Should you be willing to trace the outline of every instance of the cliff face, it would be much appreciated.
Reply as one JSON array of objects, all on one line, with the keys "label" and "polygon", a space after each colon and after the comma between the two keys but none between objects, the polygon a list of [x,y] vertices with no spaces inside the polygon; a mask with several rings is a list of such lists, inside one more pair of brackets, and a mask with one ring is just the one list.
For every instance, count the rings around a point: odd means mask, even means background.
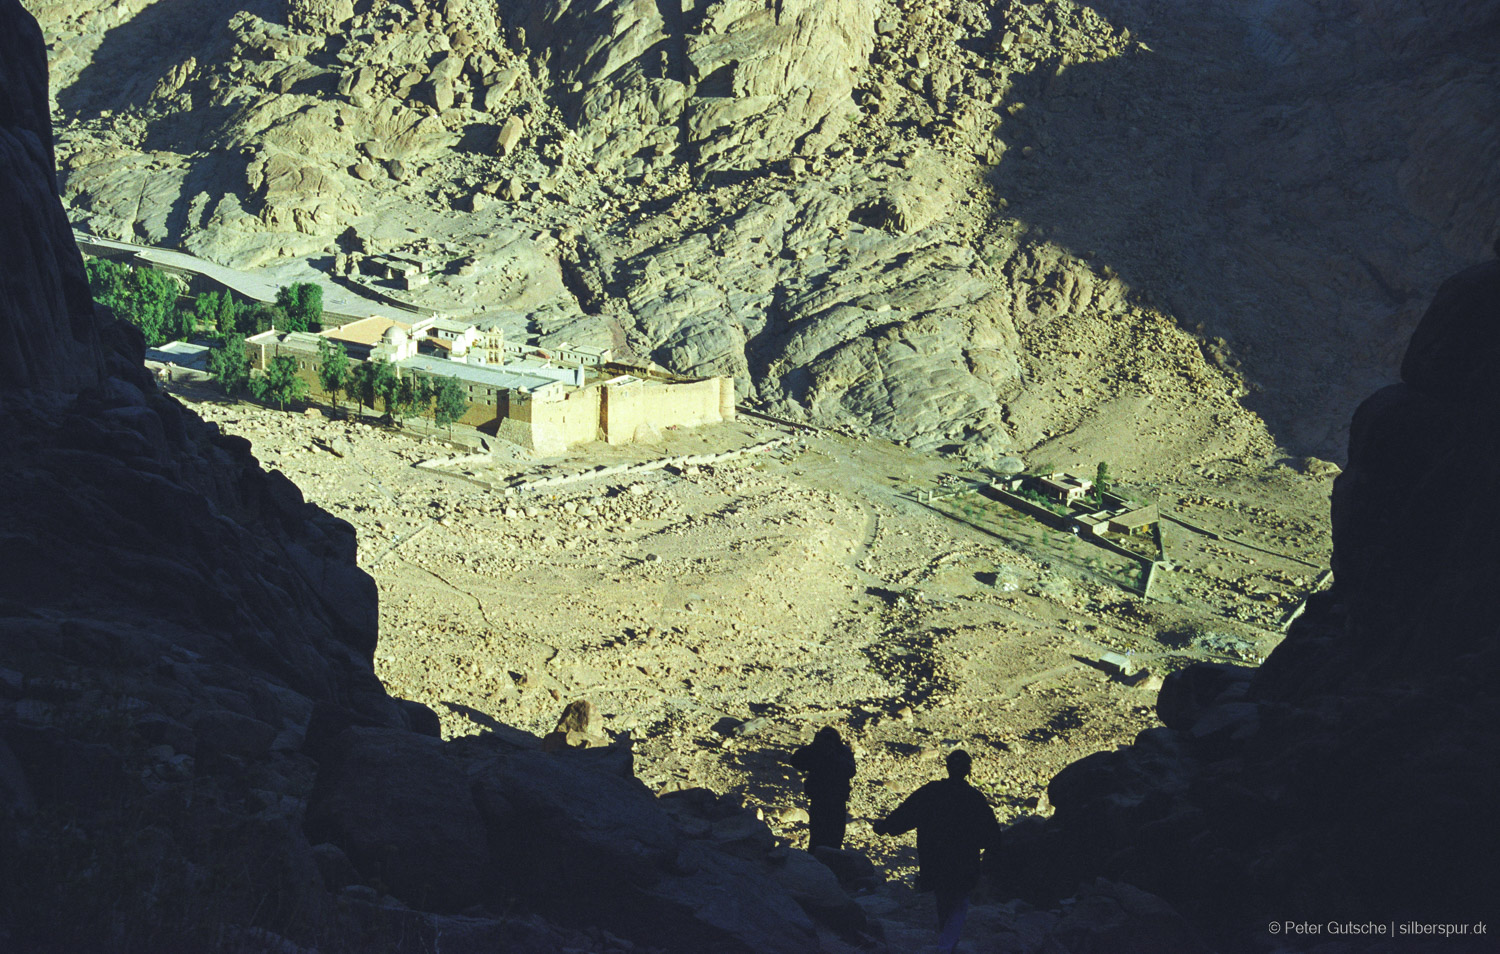
[{"label": "cliff face", "polygon": [[355,566],[353,530],[307,504],[284,476],[262,471],[243,440],[224,437],[156,390],[142,367],[141,337],[95,313],[78,252],[56,195],[42,34],[15,0],[0,1],[0,210],[4,292],[0,307],[0,530],[6,559],[0,589],[0,945],[14,950],[187,944],[219,924],[250,923],[257,880],[278,912],[306,900],[305,923],[316,923],[327,905],[307,889],[318,875],[297,818],[281,801],[310,783],[317,764],[299,751],[304,726],[319,702],[364,721],[404,727],[406,717],[370,672],[377,614],[374,583]]},{"label": "cliff face", "polygon": [[1402,366],[1402,383],[1381,390],[1362,403],[1351,425],[1349,466],[1334,485],[1333,514],[1335,586],[1315,599],[1259,671],[1201,664],[1171,676],[1157,706],[1166,727],[1147,731],[1129,748],[1082,759],[1054,778],[1048,792],[1057,812],[1048,822],[1011,831],[1004,879],[1023,894],[1067,893],[1078,879],[1103,874],[1158,892],[1216,930],[1227,947],[1248,947],[1270,921],[1493,922],[1500,883],[1494,863],[1500,840],[1492,809],[1500,795],[1500,643],[1494,634],[1493,589],[1500,567],[1486,513],[1500,489],[1500,411],[1491,370],[1500,354],[1500,262],[1489,260],[1444,282],[1413,336]]},{"label": "cliff face", "polygon": [[0,261],[5,262],[0,274],[0,386],[69,389],[99,381],[100,355],[92,303],[70,226],[59,203],[54,167],[46,62],[41,32],[35,20],[14,0],[4,0],[0,14],[10,26],[0,37],[0,175],[9,186],[0,195]]}]

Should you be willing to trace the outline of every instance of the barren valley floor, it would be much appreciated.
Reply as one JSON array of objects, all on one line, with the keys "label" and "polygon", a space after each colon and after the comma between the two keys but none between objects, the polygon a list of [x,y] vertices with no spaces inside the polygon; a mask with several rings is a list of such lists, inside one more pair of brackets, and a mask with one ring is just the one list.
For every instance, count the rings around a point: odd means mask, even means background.
[{"label": "barren valley floor", "polygon": [[[834,725],[854,746],[858,761],[848,839],[897,879],[910,880],[915,855],[909,839],[878,839],[869,828],[920,783],[942,774],[942,756],[955,745],[975,755],[975,778],[1005,822],[1046,808],[1045,783],[1068,762],[1126,742],[1154,724],[1154,679],[1132,687],[1090,664],[1106,651],[1136,654],[1156,676],[1198,658],[1253,659],[1273,648],[1282,619],[1327,560],[1326,482],[1279,467],[1222,469],[1188,487],[1155,474],[1158,500],[1196,525],[1256,543],[1259,551],[1168,526],[1165,601],[1147,602],[1080,572],[1085,563],[1039,559],[917,502],[912,492],[955,480],[954,462],[877,441],[782,428],[748,419],[695,431],[668,431],[657,446],[588,446],[572,458],[535,461],[501,450],[492,463],[418,468],[416,463],[456,456],[455,448],[315,411],[302,415],[207,399],[199,392],[196,410],[228,432],[248,437],[264,465],[285,471],[312,501],[358,528],[361,562],[380,587],[381,625],[376,671],[394,695],[422,701],[440,713],[445,737],[514,728],[540,735],[550,731],[567,701],[587,698],[603,711],[609,732],[632,739],[638,777],[658,791],[697,785],[741,795],[793,846],[806,844],[805,801],[786,757],[823,725]],[[781,445],[709,465],[644,469],[526,489],[512,485],[618,464],[755,447],[780,438]]]}]

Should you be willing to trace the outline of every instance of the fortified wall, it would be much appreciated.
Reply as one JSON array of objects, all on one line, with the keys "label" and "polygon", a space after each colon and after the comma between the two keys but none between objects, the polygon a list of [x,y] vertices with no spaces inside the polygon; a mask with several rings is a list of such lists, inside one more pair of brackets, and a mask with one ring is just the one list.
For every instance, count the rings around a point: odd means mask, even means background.
[{"label": "fortified wall", "polygon": [[[663,372],[617,364],[607,365],[608,375],[577,387],[522,369],[426,358],[395,364],[399,375],[413,374],[434,379],[449,376],[459,378],[469,404],[459,423],[479,428],[545,456],[560,454],[577,445],[600,440],[617,445],[650,438],[660,430],[716,423],[735,419],[734,381],[732,377],[682,378]],[[333,402],[319,380],[318,344],[323,336],[305,332],[266,332],[246,340],[252,367],[263,371],[275,356],[286,355],[297,361],[297,373],[315,398]],[[349,348],[352,361],[367,356]]]},{"label": "fortified wall", "polygon": [[526,395],[512,393],[502,410],[497,435],[547,456],[577,445],[600,439],[615,446],[649,438],[654,432],[673,427],[691,427],[735,419],[734,379],[723,377],[667,382],[625,376],[583,388]]}]

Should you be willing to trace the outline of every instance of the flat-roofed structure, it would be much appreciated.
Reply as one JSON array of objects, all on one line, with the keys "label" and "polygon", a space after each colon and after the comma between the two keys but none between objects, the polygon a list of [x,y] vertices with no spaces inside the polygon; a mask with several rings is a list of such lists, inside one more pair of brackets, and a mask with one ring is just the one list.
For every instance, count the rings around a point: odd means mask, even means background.
[{"label": "flat-roofed structure", "polygon": [[1153,526],[1159,523],[1159,512],[1156,504],[1149,504],[1138,508],[1110,515],[1108,527],[1112,532],[1130,534],[1149,534]]},{"label": "flat-roofed structure", "polygon": [[525,359],[539,359],[571,364],[580,363],[590,366],[601,366],[613,360],[613,349],[575,345],[566,342],[546,344],[541,343],[533,339],[528,341],[506,340],[503,346],[506,353]]},{"label": "flat-roofed structure", "polygon": [[207,345],[181,340],[167,342],[155,347],[147,347],[146,352],[147,360],[199,371],[208,371],[207,359],[213,348]]},{"label": "flat-roofed structure", "polygon": [[321,332],[322,336],[343,344],[351,357],[361,360],[368,360],[375,349],[388,341],[391,328],[399,329],[403,333],[409,333],[411,325],[383,316],[372,316]]},{"label": "flat-roofed structure", "polygon": [[425,331],[436,337],[451,339],[470,335],[476,329],[473,324],[449,318],[437,317],[417,322],[413,327],[415,331]]},{"label": "flat-roofed structure", "polygon": [[1093,487],[1093,482],[1067,473],[1055,473],[1035,478],[1036,487],[1043,494],[1066,504],[1070,504],[1082,499]]},{"label": "flat-roofed structure", "polygon": [[245,338],[246,351],[253,368],[264,370],[272,357],[284,354],[298,359],[298,371],[312,371],[309,381],[315,381],[317,365],[316,357],[321,336],[310,332],[279,332],[273,329]]},{"label": "flat-roofed structure", "polygon": [[527,393],[532,393],[548,389],[560,389],[563,385],[555,379],[513,370],[506,366],[498,367],[475,365],[420,354],[395,363],[397,367],[435,377],[451,377],[457,379],[467,387],[474,386],[495,390],[510,390]]},{"label": "flat-roofed structure", "polygon": [[428,280],[427,274],[431,267],[430,263],[424,260],[396,254],[366,256],[364,260],[367,268],[373,269],[379,277],[398,282],[408,289],[427,284]]},{"label": "flat-roofed structure", "polygon": [[548,361],[537,359],[524,359],[517,361],[508,361],[502,366],[507,369],[519,373],[536,375],[568,384],[574,387],[582,387],[586,383],[587,373],[583,364],[579,364],[573,367],[559,367]]},{"label": "flat-roofed structure", "polygon": [[1108,516],[1102,512],[1076,513],[1072,515],[1069,521],[1072,526],[1093,535],[1102,535],[1106,530],[1108,523]]},{"label": "flat-roofed structure", "polygon": [[506,368],[473,364],[420,354],[394,362],[400,372],[422,376],[435,380],[447,377],[456,380],[463,389],[469,408],[458,422],[477,427],[498,427],[510,415],[513,403],[523,402],[539,394],[544,398],[560,397],[565,385],[550,378],[513,371]]},{"label": "flat-roofed structure", "polygon": [[410,331],[411,325],[383,316],[372,316],[321,332],[323,336],[343,342],[373,346],[381,342],[386,332],[392,327],[398,327],[405,331]]}]

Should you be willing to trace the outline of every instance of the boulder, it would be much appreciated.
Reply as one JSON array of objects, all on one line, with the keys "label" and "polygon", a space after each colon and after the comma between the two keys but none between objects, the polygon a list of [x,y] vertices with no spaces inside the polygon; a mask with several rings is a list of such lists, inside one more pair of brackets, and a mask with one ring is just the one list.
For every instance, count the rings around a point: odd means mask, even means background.
[{"label": "boulder", "polygon": [[451,79],[436,76],[418,84],[412,90],[412,97],[415,102],[430,106],[439,113],[447,112],[455,103],[455,88]]},{"label": "boulder", "polygon": [[524,131],[524,122],[519,116],[510,116],[502,126],[496,136],[495,149],[500,157],[510,156],[517,146]]},{"label": "boulder", "polygon": [[603,717],[593,703],[587,700],[576,700],[566,707],[553,731],[543,738],[542,747],[544,751],[555,751],[565,748],[574,749],[600,747],[609,745],[609,739],[604,733]]},{"label": "boulder", "polygon": [[1189,727],[1202,715],[1203,711],[1232,690],[1238,689],[1243,694],[1255,672],[1251,668],[1219,663],[1196,663],[1183,669],[1175,671],[1166,677],[1157,699],[1157,712],[1164,724],[1172,728],[1184,729]]},{"label": "boulder", "polygon": [[840,884],[846,888],[865,887],[872,887],[880,883],[883,879],[873,863],[863,852],[852,848],[838,849],[823,845],[814,847],[811,851],[812,856],[827,867],[835,876]]},{"label": "boulder", "polygon": [[200,763],[226,756],[247,760],[263,758],[268,752],[277,734],[276,728],[260,720],[227,710],[219,709],[204,712],[193,725],[196,742],[195,751]]},{"label": "boulder", "polygon": [[460,911],[489,896],[494,876],[483,823],[463,771],[443,754],[441,741],[397,729],[355,727],[344,732],[320,763],[314,789],[308,803],[306,827],[310,841],[331,843],[342,849],[361,875],[412,906],[431,911]]},{"label": "boulder", "polygon": [[678,848],[676,832],[647,790],[636,780],[595,772],[589,763],[577,761],[567,753],[519,752],[499,760],[476,778],[476,797],[482,810],[498,864],[516,880],[508,889],[534,896],[541,906],[577,917],[599,907],[602,897],[626,884],[646,889],[669,868]]},{"label": "boulder", "polygon": [[828,926],[845,939],[856,939],[871,929],[864,910],[846,893],[832,870],[812,855],[804,851],[788,849],[774,875],[776,882],[789,893],[810,917]]},{"label": "boulder", "polygon": [[[1500,395],[1493,386],[1494,370],[1489,360],[1500,351],[1500,260],[1491,260],[1470,267],[1443,282],[1413,334],[1401,365],[1401,379],[1422,393],[1459,405],[1476,407],[1490,413],[1500,413]],[[1495,253],[1500,256],[1500,239],[1495,240]]]},{"label": "boulder", "polygon": [[1169,904],[1160,898],[1127,884],[1119,884],[1100,878],[1082,888],[1047,935],[1061,949],[1077,954],[1115,952],[1125,954],[1167,951],[1189,954],[1208,954],[1212,949],[1195,929]]}]

